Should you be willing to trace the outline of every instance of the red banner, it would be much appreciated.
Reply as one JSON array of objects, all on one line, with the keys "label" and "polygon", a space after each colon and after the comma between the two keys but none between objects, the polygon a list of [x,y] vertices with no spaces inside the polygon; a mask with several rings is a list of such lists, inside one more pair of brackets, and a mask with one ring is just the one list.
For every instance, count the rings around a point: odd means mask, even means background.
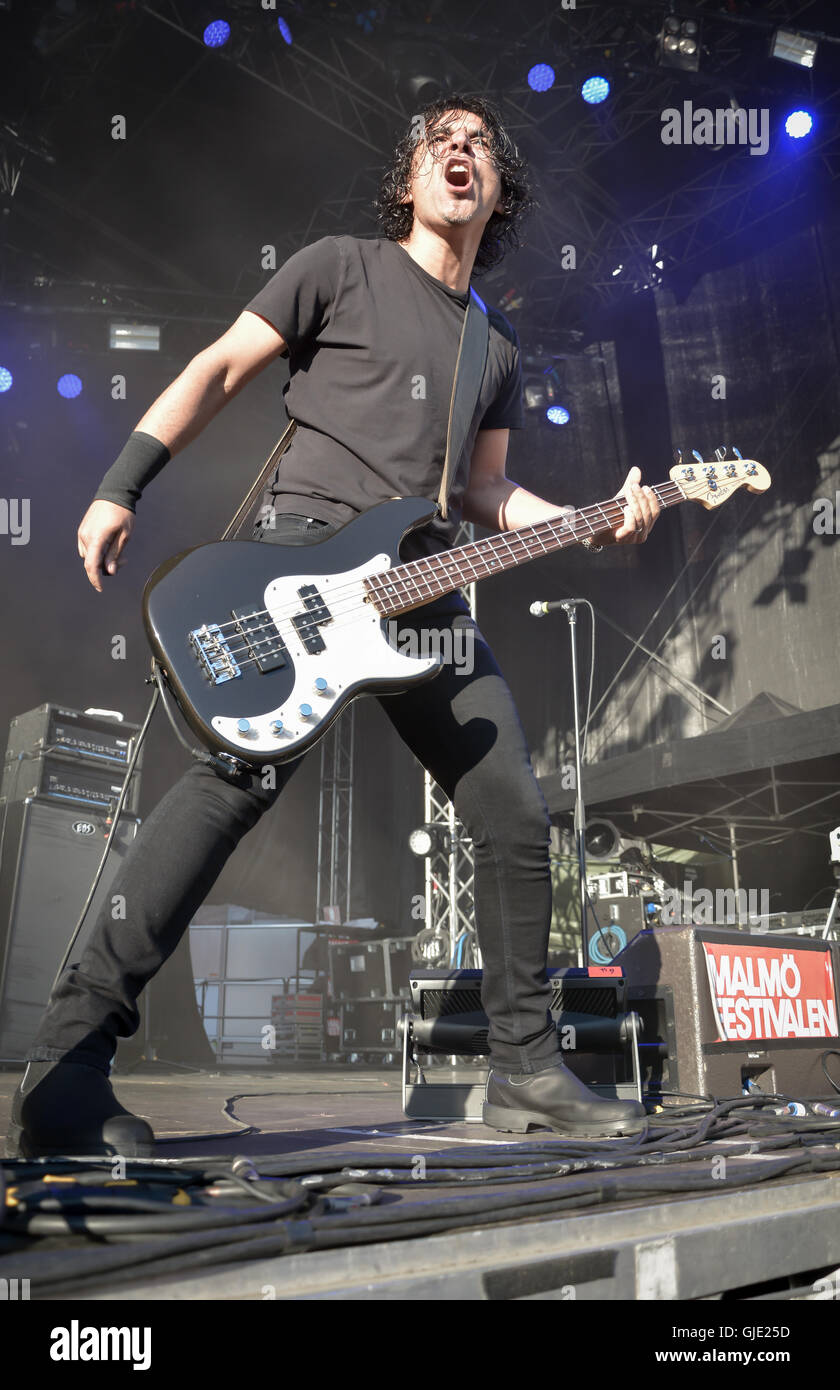
[{"label": "red banner", "polygon": [[720,1041],[754,1041],[770,1039],[823,1037],[830,1038],[837,1036],[837,1012],[835,986],[830,950],[808,950],[780,947],[712,943],[703,941],[711,994]]}]

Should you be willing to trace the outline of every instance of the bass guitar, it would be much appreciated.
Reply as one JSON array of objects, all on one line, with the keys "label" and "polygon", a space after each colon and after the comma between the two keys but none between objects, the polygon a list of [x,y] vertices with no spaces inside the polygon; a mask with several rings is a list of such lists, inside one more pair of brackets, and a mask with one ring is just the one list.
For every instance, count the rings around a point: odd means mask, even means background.
[{"label": "bass guitar", "polygon": [[[143,618],[152,650],[185,721],[205,746],[217,755],[255,767],[286,762],[311,749],[353,697],[397,692],[436,676],[444,659],[438,654],[412,655],[389,642],[389,624],[400,615],[464,586],[622,525],[624,504],[616,498],[584,507],[573,514],[506,532],[405,563],[398,558],[402,538],[434,517],[435,505],[425,498],[403,498],[375,505],[326,539],[303,548],[248,541],[224,541],[202,544],[167,560],[149,578],[143,595]],[[668,481],[653,487],[662,508],[693,499],[708,509],[719,506],[741,487],[760,494],[771,485],[766,468],[737,454],[735,458],[675,465]]]}]

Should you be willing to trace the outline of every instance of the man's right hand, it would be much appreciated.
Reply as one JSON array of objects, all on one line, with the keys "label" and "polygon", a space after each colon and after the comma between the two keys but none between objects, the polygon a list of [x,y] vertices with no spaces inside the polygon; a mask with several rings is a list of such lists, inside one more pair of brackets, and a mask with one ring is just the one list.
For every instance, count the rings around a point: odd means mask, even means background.
[{"label": "man's right hand", "polygon": [[96,500],[90,505],[78,529],[78,552],[85,562],[84,568],[90,582],[97,591],[102,592],[102,580],[106,575],[113,576],[124,562],[121,557],[134,527],[135,515],[131,510],[104,500]]}]

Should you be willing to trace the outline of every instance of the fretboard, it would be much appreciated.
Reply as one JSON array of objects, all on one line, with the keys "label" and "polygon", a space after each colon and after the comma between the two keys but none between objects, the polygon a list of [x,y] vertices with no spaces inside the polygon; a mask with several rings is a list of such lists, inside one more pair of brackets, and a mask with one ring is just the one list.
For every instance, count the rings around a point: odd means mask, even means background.
[{"label": "fretboard", "polygon": [[[408,611],[468,584],[593,537],[607,530],[615,530],[623,523],[624,507],[621,502],[611,499],[531,526],[505,532],[424,558],[401,564],[366,579],[365,584],[370,601],[382,615],[393,615]],[[686,494],[678,484],[671,481],[652,487],[661,507],[668,507],[685,500]]]}]

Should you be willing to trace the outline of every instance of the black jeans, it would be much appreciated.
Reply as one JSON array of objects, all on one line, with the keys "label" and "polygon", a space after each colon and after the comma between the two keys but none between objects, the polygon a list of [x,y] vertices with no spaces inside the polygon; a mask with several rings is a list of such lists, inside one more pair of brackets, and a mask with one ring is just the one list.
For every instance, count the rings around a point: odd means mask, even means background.
[{"label": "black jeans", "polygon": [[[550,1018],[546,963],[551,906],[547,815],[511,694],[461,596],[452,594],[401,617],[390,638],[403,650],[424,631],[441,633],[438,650],[452,657],[434,679],[405,693],[380,698],[380,704],[404,742],[445,791],[474,842],[476,927],[483,960],[483,1003],[488,1016],[491,1064],[501,1070],[534,1073],[554,1063],[559,1042]],[[143,825],[116,876],[78,964],[68,967],[57,984],[29,1055],[31,1060],[71,1060],[109,1071],[118,1038],[132,1035],[139,1025],[136,998],[173,951],[238,843],[272,804],[303,759],[276,767],[275,787],[264,788],[260,771],[229,778],[196,761],[165,795]],[[260,540],[303,545],[336,529],[332,524],[296,516],[277,516],[275,527],[261,531]],[[108,907],[113,894],[123,895],[125,918],[114,921]]]}]

